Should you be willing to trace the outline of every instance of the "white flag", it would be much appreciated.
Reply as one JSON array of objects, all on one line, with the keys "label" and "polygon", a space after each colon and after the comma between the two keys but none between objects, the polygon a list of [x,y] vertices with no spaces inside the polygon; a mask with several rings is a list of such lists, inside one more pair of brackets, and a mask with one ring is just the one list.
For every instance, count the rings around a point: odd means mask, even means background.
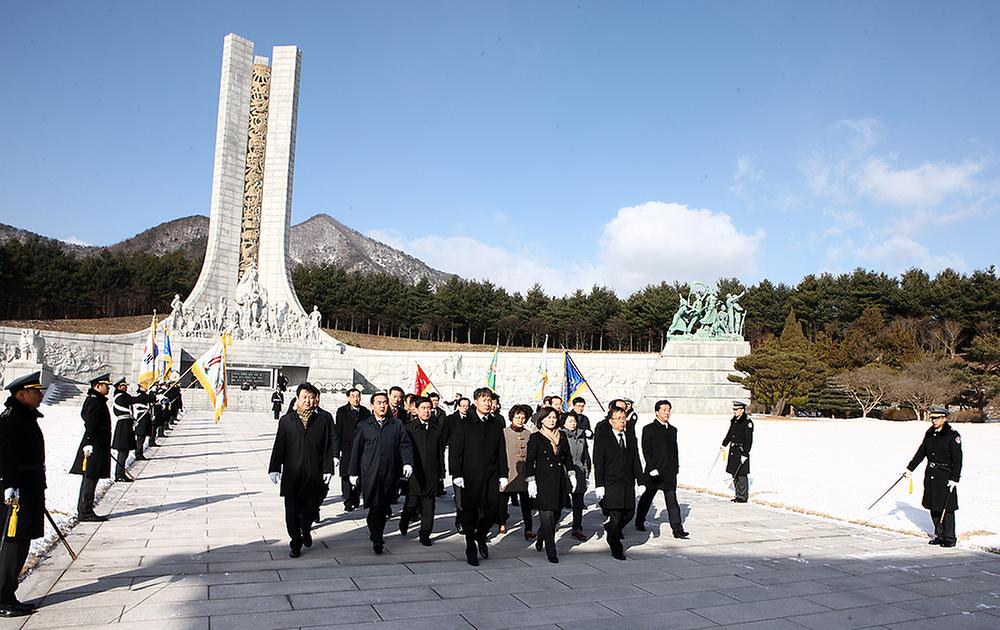
[{"label": "white flag", "polygon": [[540,380],[540,388],[535,398],[538,400],[542,400],[545,395],[545,390],[548,382],[547,361],[547,341],[548,335],[546,335],[543,345],[541,359],[538,370],[538,376]]},{"label": "white flag", "polygon": [[223,333],[219,341],[201,356],[192,366],[191,371],[201,384],[208,396],[215,412],[215,419],[217,423],[228,404],[226,388],[226,368],[227,348],[231,343],[231,339],[228,333]]}]

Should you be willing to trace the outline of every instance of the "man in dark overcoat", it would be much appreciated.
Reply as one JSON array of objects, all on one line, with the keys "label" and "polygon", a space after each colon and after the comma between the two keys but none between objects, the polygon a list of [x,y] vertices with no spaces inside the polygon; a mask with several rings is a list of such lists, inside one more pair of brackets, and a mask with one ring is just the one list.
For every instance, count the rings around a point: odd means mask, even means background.
[{"label": "man in dark overcoat", "polygon": [[285,414],[279,421],[268,470],[272,483],[280,483],[280,494],[284,499],[286,528],[290,539],[290,557],[300,557],[302,547],[312,547],[311,529],[334,471],[334,459],[339,449],[330,414],[318,412],[320,394],[318,389],[307,381],[297,387],[295,410]]},{"label": "man in dark overcoat", "polygon": [[655,418],[653,422],[645,426],[642,432],[641,446],[645,463],[646,489],[639,499],[635,520],[637,530],[646,531],[645,520],[657,491],[662,491],[665,499],[669,522],[675,538],[687,538],[689,534],[684,530],[676,494],[679,465],[677,438],[677,429],[669,422],[672,406],[668,400],[658,400],[655,405]]},{"label": "man in dark overcoat", "polygon": [[341,488],[345,511],[349,512],[358,508],[360,501],[359,489],[351,484],[349,480],[349,472],[351,452],[358,424],[371,416],[371,412],[361,404],[361,392],[356,388],[351,388],[347,393],[347,403],[336,410],[335,429],[340,447],[339,455],[340,463]]},{"label": "man in dark overcoat", "polygon": [[69,472],[82,476],[78,500],[78,519],[82,522],[95,522],[106,521],[108,517],[94,513],[94,504],[96,487],[100,479],[111,478],[111,449],[112,435],[110,415],[107,398],[111,383],[109,374],[105,374],[91,380],[89,389],[81,410],[81,416],[84,422],[84,434]]},{"label": "man in dark overcoat", "polygon": [[354,438],[350,459],[349,475],[352,485],[358,486],[368,511],[367,522],[374,553],[381,554],[384,549],[384,530],[394,502],[398,496],[400,478],[409,478],[413,471],[413,452],[411,440],[401,421],[390,416],[389,399],[383,391],[372,395],[370,400],[373,416],[359,423]]},{"label": "man in dark overcoat", "polygon": [[[19,575],[28,556],[31,539],[44,537],[44,514],[46,481],[44,436],[37,420],[43,416],[38,411],[44,393],[40,380],[41,372],[35,372],[11,381],[6,387],[10,395],[0,416],[0,483],[4,501],[0,536],[0,617],[18,617],[30,614],[36,608],[33,604],[19,602],[16,596]],[[15,512],[16,504],[17,526],[13,536],[8,536],[10,520]]]},{"label": "man in dark overcoat", "polygon": [[904,472],[906,477],[910,477],[912,472],[926,457],[927,463],[924,476],[922,506],[929,510],[934,527],[934,536],[928,543],[945,547],[955,547],[957,540],[954,512],[958,509],[958,496],[957,492],[963,464],[962,439],[959,433],[947,422],[948,410],[943,407],[933,407],[929,413],[932,425],[925,433],[921,444]]},{"label": "man in dark overcoat", "polygon": [[723,448],[729,447],[726,471],[733,476],[735,496],[731,501],[737,503],[744,503],[748,502],[750,462],[749,457],[753,441],[753,422],[746,412],[746,402],[733,400],[733,414],[728,431],[722,443]]},{"label": "man in dark overcoat", "polygon": [[470,410],[467,419],[454,427],[449,448],[449,466],[454,485],[461,489],[462,528],[466,538],[466,553],[468,564],[478,566],[478,555],[488,559],[487,536],[493,524],[497,522],[501,508],[500,491],[509,482],[506,477],[508,466],[504,436],[504,422],[492,415],[492,391],[484,386],[476,390],[473,397],[474,410]]},{"label": "man in dark overcoat", "polygon": [[622,543],[622,530],[634,515],[636,504],[636,485],[644,479],[635,437],[627,431],[625,409],[613,408],[608,419],[608,430],[597,433],[595,437],[593,462],[595,479],[595,492],[608,519],[605,525],[606,538],[614,558],[620,560],[626,560]]},{"label": "man in dark overcoat", "polygon": [[433,525],[437,492],[445,474],[444,455],[444,446],[441,429],[434,421],[434,404],[429,398],[417,397],[415,402],[417,419],[405,426],[413,445],[414,467],[413,474],[408,478],[407,499],[400,520],[400,533],[406,535],[410,521],[420,518],[419,541],[424,546],[431,546],[430,537]]}]

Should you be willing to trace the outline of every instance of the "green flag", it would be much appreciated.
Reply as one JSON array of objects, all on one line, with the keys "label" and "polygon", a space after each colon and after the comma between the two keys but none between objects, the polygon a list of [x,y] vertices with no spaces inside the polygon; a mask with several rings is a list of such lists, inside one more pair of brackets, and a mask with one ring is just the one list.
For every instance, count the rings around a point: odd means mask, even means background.
[{"label": "green flag", "polygon": [[490,363],[486,377],[486,384],[491,390],[496,391],[496,378],[499,349],[499,344],[497,344]]}]

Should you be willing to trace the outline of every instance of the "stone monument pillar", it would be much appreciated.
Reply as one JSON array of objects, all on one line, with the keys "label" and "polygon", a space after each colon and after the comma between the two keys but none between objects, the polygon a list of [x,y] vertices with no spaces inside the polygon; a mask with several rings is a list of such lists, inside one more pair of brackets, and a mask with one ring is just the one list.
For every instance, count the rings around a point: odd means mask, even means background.
[{"label": "stone monument pillar", "polygon": [[[272,59],[254,55],[253,42],[231,33],[224,40],[208,241],[204,264],[194,289],[183,303],[185,315],[191,321],[214,321],[216,328],[224,327],[222,310],[229,312],[239,297],[238,288],[249,272],[257,276],[251,280],[260,285],[263,304],[255,306],[256,316],[272,307],[282,311],[282,321],[296,321],[307,317],[293,289],[287,258],[291,204],[301,53],[295,45],[273,47]],[[234,316],[233,323],[246,324]]]}]

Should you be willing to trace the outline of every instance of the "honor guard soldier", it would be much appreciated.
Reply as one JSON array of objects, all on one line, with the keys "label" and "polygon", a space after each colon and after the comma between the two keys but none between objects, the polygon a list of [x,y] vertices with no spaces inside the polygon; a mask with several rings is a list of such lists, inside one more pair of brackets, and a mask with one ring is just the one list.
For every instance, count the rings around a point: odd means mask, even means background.
[{"label": "honor guard soldier", "polygon": [[110,415],[107,397],[111,383],[109,374],[105,374],[91,380],[89,389],[81,411],[81,416],[84,422],[84,433],[73,464],[69,473],[83,476],[78,499],[78,517],[81,522],[98,522],[107,520],[107,516],[97,515],[94,511],[94,499],[96,487],[99,480],[109,478],[111,471],[111,450],[112,436]]},{"label": "honor guard soldier", "polygon": [[128,383],[124,377],[114,384],[113,410],[116,420],[112,441],[112,448],[118,451],[118,456],[116,462],[115,481],[128,482],[135,481],[125,473],[125,466],[130,451],[136,450],[137,460],[139,455],[134,427],[133,405],[144,400],[152,400],[138,395],[134,396],[128,393]]},{"label": "honor guard soldier", "polygon": [[16,597],[19,575],[28,556],[31,540],[44,536],[44,514],[46,479],[45,470],[45,448],[43,434],[36,420],[43,415],[37,411],[44,394],[39,371],[11,381],[6,388],[11,393],[0,416],[0,483],[3,493],[3,529],[0,533],[0,617],[18,617],[30,614],[35,608],[33,604],[19,602]]},{"label": "honor guard soldier", "polygon": [[908,478],[919,464],[926,458],[927,464],[925,471],[922,504],[930,513],[934,527],[934,536],[928,543],[945,547],[954,547],[957,541],[954,512],[958,509],[958,499],[957,490],[960,479],[963,460],[961,435],[946,421],[949,414],[948,409],[941,407],[932,407],[929,413],[932,425],[926,432],[920,445],[903,474]]},{"label": "honor guard soldier", "polygon": [[723,448],[728,447],[727,472],[733,476],[735,492],[735,497],[730,501],[738,503],[744,503],[748,502],[749,486],[748,476],[750,469],[749,456],[753,440],[753,423],[746,411],[746,403],[737,400],[732,403],[733,416],[730,421],[729,429],[722,443]]}]

